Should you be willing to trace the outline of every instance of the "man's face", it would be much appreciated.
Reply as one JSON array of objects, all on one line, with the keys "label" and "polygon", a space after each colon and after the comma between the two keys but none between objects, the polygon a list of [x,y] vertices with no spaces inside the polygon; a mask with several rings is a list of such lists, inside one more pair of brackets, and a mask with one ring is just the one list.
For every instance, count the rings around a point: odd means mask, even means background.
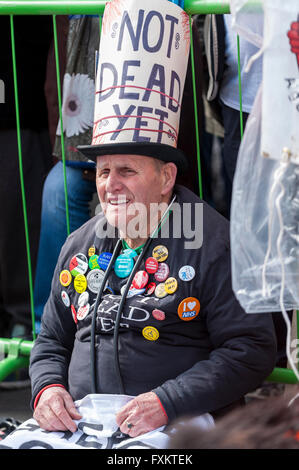
[{"label": "man's face", "polygon": [[[136,155],[105,155],[97,158],[97,189],[102,208],[107,219],[111,225],[119,228],[122,232],[126,232],[129,222],[136,219],[138,213],[144,222],[144,215],[149,217],[151,205],[155,202],[154,206],[162,202],[165,197],[163,171],[159,171],[159,167],[157,161],[153,158]],[[149,225],[147,219],[146,223],[147,229]],[[129,238],[134,238],[129,234]]]}]

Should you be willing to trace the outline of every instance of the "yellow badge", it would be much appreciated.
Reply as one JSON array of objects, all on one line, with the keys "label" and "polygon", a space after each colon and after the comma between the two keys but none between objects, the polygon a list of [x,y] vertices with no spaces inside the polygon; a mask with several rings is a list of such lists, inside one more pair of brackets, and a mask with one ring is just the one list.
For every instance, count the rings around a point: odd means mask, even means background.
[{"label": "yellow badge", "polygon": [[172,294],[177,290],[178,284],[177,279],[173,277],[169,277],[165,282],[165,290],[168,294]]},{"label": "yellow badge", "polygon": [[149,340],[150,341],[156,341],[159,337],[159,332],[156,328],[151,326],[146,326],[148,327],[143,328],[142,333],[145,339]]},{"label": "yellow badge", "polygon": [[61,285],[65,287],[69,286],[72,280],[72,278],[71,274],[68,270],[65,270],[61,271],[59,278]]},{"label": "yellow badge", "polygon": [[162,298],[168,295],[165,289],[165,283],[161,283],[157,285],[155,291],[155,296],[159,298]]},{"label": "yellow badge", "polygon": [[152,252],[152,256],[159,262],[162,262],[166,260],[168,256],[168,248],[162,245],[159,245],[155,247]]},{"label": "yellow badge", "polygon": [[87,286],[87,280],[85,276],[81,274],[78,274],[74,279],[74,287],[77,293],[82,293],[86,290]]},{"label": "yellow badge", "polygon": [[95,247],[94,245],[90,247],[88,251],[88,257],[90,257],[94,255],[95,255]]}]

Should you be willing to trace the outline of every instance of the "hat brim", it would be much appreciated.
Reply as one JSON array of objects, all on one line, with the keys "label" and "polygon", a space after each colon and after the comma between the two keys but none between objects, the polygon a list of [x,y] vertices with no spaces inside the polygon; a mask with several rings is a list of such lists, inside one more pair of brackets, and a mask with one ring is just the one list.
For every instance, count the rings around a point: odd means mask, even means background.
[{"label": "hat brim", "polygon": [[179,173],[182,174],[188,170],[188,162],[184,153],[178,149],[165,144],[149,142],[123,142],[125,143],[106,144],[82,146],[77,146],[77,148],[83,155],[96,162],[97,157],[104,155],[122,154],[141,155],[156,158],[165,162],[172,162],[176,164]]}]

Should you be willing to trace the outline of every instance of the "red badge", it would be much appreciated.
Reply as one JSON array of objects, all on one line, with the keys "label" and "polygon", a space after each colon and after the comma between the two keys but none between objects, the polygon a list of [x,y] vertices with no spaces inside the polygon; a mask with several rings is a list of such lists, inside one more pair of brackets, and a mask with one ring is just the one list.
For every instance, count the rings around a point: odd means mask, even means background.
[{"label": "red badge", "polygon": [[148,284],[146,288],[146,291],[144,295],[149,296],[153,294],[156,288],[156,283],[154,282],[152,282]]},{"label": "red badge", "polygon": [[78,320],[77,319],[77,315],[75,307],[72,305],[71,304],[71,309],[73,318],[75,323],[77,324]]},{"label": "red badge", "polygon": [[162,311],[158,309],[154,309],[152,312],[153,317],[157,320],[161,321],[165,319],[165,313]]},{"label": "red badge", "polygon": [[138,271],[135,275],[133,280],[132,282],[133,286],[137,289],[141,289],[145,287],[147,285],[149,278],[149,276],[147,272],[145,271]]},{"label": "red badge", "polygon": [[157,272],[159,264],[157,260],[153,257],[149,257],[145,262],[145,268],[148,273],[153,274]]},{"label": "red badge", "polygon": [[158,282],[162,282],[166,280],[168,278],[169,272],[169,266],[165,263],[161,262],[163,263],[160,263],[157,271],[154,276],[155,278]]}]

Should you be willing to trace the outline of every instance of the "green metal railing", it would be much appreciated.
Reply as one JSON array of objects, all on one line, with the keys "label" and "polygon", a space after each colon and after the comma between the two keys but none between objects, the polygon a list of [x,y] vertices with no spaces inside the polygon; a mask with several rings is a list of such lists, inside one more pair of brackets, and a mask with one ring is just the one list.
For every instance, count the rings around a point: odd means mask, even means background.
[{"label": "green metal railing", "polygon": [[[57,82],[59,113],[61,128],[61,143],[65,194],[67,234],[70,232],[65,160],[64,138],[62,112],[62,102],[56,22],[56,15],[72,15],[77,14],[88,15],[99,15],[101,29],[101,17],[107,0],[0,0],[0,15],[10,15],[11,35],[15,100],[17,135],[21,189],[28,265],[28,269],[33,341],[27,341],[15,338],[10,339],[0,338],[0,381],[4,380],[8,375],[22,367],[28,365],[30,353],[36,338],[32,274],[26,202],[24,186],[21,141],[20,120],[19,115],[17,66],[14,33],[14,23],[13,19],[15,15],[51,15],[53,19],[53,29]],[[221,0],[185,0],[185,11],[190,15],[190,34],[192,40],[191,15],[198,14],[223,14],[230,13],[229,1]],[[196,95],[193,43],[191,39],[191,58],[193,85],[197,156],[199,181],[199,193],[202,198],[202,188],[198,126],[197,100]],[[289,369],[275,368],[267,380],[273,382],[277,382],[289,384],[294,384],[298,382],[295,373]],[[242,95],[240,73],[240,47],[238,38],[237,48],[238,53],[239,88],[240,106],[240,120],[241,136],[243,136]],[[249,7],[257,10],[261,8],[260,0],[252,0]],[[299,312],[297,312],[297,336],[299,339]]]}]

